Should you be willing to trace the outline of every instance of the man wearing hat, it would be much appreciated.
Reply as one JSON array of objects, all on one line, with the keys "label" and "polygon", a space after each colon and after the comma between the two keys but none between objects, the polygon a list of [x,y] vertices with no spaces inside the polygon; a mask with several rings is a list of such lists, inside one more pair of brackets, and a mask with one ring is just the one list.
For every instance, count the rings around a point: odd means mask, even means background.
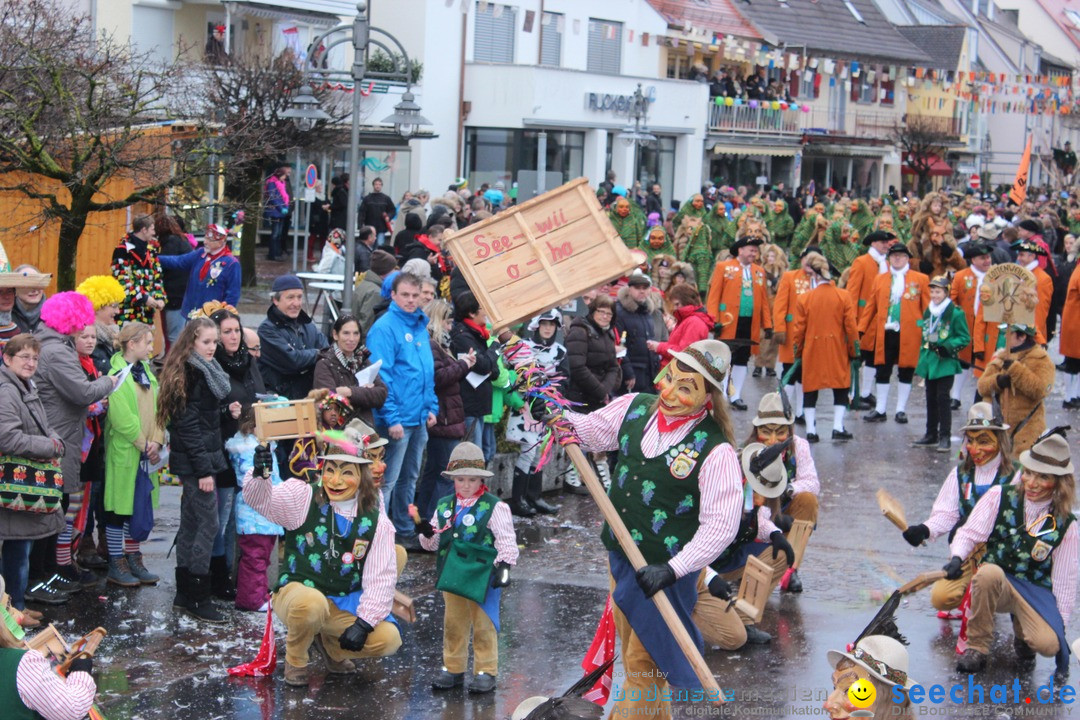
[{"label": "man wearing hat", "polygon": [[[848,280],[845,288],[856,306],[856,323],[860,323],[872,289],[874,279],[889,272],[887,256],[888,248],[897,240],[897,236],[891,231],[879,229],[867,235],[862,242],[868,251],[854,260],[850,268]],[[874,377],[875,333],[869,332],[860,335],[860,350],[862,362],[862,374],[860,378],[860,399],[853,398],[853,408],[871,409],[876,403],[876,397],[872,394],[874,389]]]},{"label": "man wearing hat", "polygon": [[1052,277],[1038,264],[1041,258],[1044,262],[1047,254],[1043,247],[1029,239],[1021,240],[1014,244],[1014,248],[1017,252],[1016,263],[1029,270],[1035,276],[1038,301],[1035,311],[1036,342],[1041,345],[1046,345],[1050,337],[1048,333],[1047,322],[1050,310],[1054,287]]},{"label": "man wearing hat", "polygon": [[710,645],[726,650],[735,650],[746,644],[765,644],[771,641],[770,635],[756,627],[752,618],[738,611],[731,612],[729,606],[749,555],[754,554],[775,568],[770,590],[794,561],[794,552],[781,530],[772,521],[774,511],[778,512],[780,499],[788,488],[788,476],[783,457],[784,450],[791,445],[770,446],[760,443],[749,443],[739,456],[750,508],[744,506],[735,540],[703,571],[698,588],[698,598],[692,619]]},{"label": "man wearing hat", "polygon": [[[902,533],[905,540],[915,548],[946,534],[950,542],[958,529],[965,524],[976,504],[990,488],[1019,482],[1017,467],[1008,457],[1010,425],[1005,424],[992,403],[980,402],[973,404],[968,413],[967,422],[961,429],[964,440],[964,451],[960,463],[949,473],[934,502],[930,515],[925,522],[910,526]],[[938,580],[931,588],[931,603],[941,619],[958,619],[962,616],[949,614],[960,605],[983,552],[983,547],[979,545],[963,565],[959,578]]]},{"label": "man wearing hat", "polygon": [[[806,262],[806,256],[818,250],[816,246],[811,246],[804,251],[799,268],[785,272],[780,276],[772,307],[774,335],[774,341],[779,345],[778,356],[783,368],[782,376],[786,377],[795,361],[794,349],[794,324],[796,303],[801,296],[812,289],[815,275]],[[802,367],[800,366],[788,379],[784,389],[795,408],[796,416],[802,415],[803,402]]]},{"label": "man wearing hat", "polygon": [[293,275],[283,275],[276,278],[272,284],[271,305],[258,329],[262,350],[258,365],[266,387],[291,400],[304,398],[312,388],[314,367],[320,350],[328,346],[326,336],[318,330],[311,318],[302,308],[304,300],[304,288],[299,278]]},{"label": "man wearing hat", "polygon": [[[432,684],[435,689],[446,690],[463,684],[468,661],[468,647],[471,635],[474,651],[474,676],[468,685],[471,693],[484,693],[494,691],[498,672],[498,641],[501,589],[509,584],[509,570],[518,560],[518,548],[509,506],[488,490],[485,481],[494,475],[486,467],[482,449],[469,441],[456,446],[442,475],[453,480],[455,493],[439,499],[432,517],[418,525],[421,545],[428,551],[437,552],[438,589],[443,589],[444,603],[443,668]],[[487,547],[487,552],[475,552],[476,564],[466,565],[457,561],[456,554],[473,550],[473,546]]]},{"label": "man wearing hat", "polygon": [[205,303],[215,301],[223,302],[234,307],[239,304],[241,292],[241,272],[239,260],[232,254],[228,244],[228,231],[220,225],[211,224],[207,226],[202,248],[180,255],[160,255],[158,259],[163,270],[176,270],[190,273],[183,299],[181,310],[185,319],[196,308],[201,308]]},{"label": "man wearing hat", "polygon": [[1013,617],[1014,647],[1019,661],[1031,668],[1036,654],[1056,658],[1055,682],[1062,683],[1068,677],[1069,649],[1063,633],[1076,599],[1078,551],[1077,530],[1072,512],[1075,499],[1074,468],[1063,428],[1047,434],[1020,455],[1020,484],[990,487],[980,499],[950,545],[951,560],[945,567],[947,580],[961,577],[964,558],[971,556],[980,542],[986,544],[984,557],[971,582],[971,600],[968,615],[968,647],[956,665],[960,673],[977,673],[985,669],[994,632],[995,614],[1008,613]]},{"label": "man wearing hat", "polygon": [[908,675],[909,663],[908,651],[902,642],[893,637],[885,635],[868,635],[858,640],[850,651],[829,650],[827,654],[829,664],[834,669],[832,674],[833,688],[823,706],[831,719],[849,718],[856,709],[849,701],[848,690],[852,684],[860,680],[869,681],[875,691],[874,702],[867,710],[870,717],[882,719],[910,717],[910,701],[905,694],[902,702],[898,703],[893,699],[895,687],[910,688],[917,683]]},{"label": "man wearing hat", "polygon": [[43,290],[50,284],[52,275],[33,272],[13,272],[2,244],[0,244],[0,351],[7,341],[24,331],[13,321],[12,313],[16,303],[16,289],[21,288],[31,288]]},{"label": "man wearing hat", "polygon": [[733,341],[731,378],[732,392],[730,398],[731,406],[739,410],[746,410],[747,406],[741,398],[741,390],[747,374],[747,365],[751,356],[759,354],[759,344],[763,335],[767,338],[772,336],[773,321],[767,294],[767,280],[765,270],[757,261],[764,236],[757,224],[749,223],[732,246],[733,258],[717,263],[712,274],[705,308],[720,327],[719,339]]},{"label": "man wearing hat", "polygon": [[819,390],[828,389],[833,392],[833,440],[850,440],[853,436],[844,428],[844,419],[851,382],[851,361],[857,357],[858,335],[854,303],[849,293],[833,284],[828,262],[821,254],[812,251],[804,259],[804,264],[812,273],[813,289],[801,297],[796,304],[793,336],[795,356],[802,360],[802,376],[806,438],[810,442],[817,442],[816,411]]},{"label": "man wearing hat", "polygon": [[1009,326],[1004,334],[1008,349],[1002,348],[995,352],[978,382],[978,393],[985,399],[998,396],[1004,420],[1013,426],[1012,450],[1014,458],[1031,446],[1046,427],[1044,401],[1054,384],[1055,367],[1046,350],[1036,343],[1036,329],[1032,326],[1015,324]]},{"label": "man wearing hat", "polygon": [[893,365],[898,366],[898,397],[895,419],[900,424],[907,424],[906,407],[922,340],[919,324],[929,302],[929,277],[910,268],[911,251],[901,243],[895,243],[888,248],[889,273],[875,278],[858,327],[863,336],[872,335],[875,349],[876,409],[863,417],[868,422],[885,422]]},{"label": "man wearing hat", "polygon": [[[731,421],[723,398],[725,377],[730,363],[730,352],[723,342],[702,339],[675,353],[658,380],[659,396],[635,393],[625,395],[587,415],[570,412],[565,414],[580,439],[583,450],[597,452],[620,451],[609,498],[649,565],[635,572],[606,525],[601,536],[609,554],[615,624],[622,643],[622,659],[626,672],[626,698],[639,691],[641,697],[661,698],[666,686],[700,688],[695,674],[649,598],[664,589],[688,631],[701,648],[700,636],[690,620],[702,572],[735,538],[743,505],[742,476],[734,446]],[[667,716],[670,708],[664,699],[621,703],[615,709],[636,715]]]},{"label": "man wearing hat", "polygon": [[630,275],[626,286],[617,291],[618,310],[614,324],[618,333],[625,338],[626,355],[622,365],[624,382],[626,389],[652,393],[654,380],[660,369],[659,356],[648,348],[649,341],[666,342],[669,334],[664,321],[660,294],[653,291],[650,277],[638,270]]},{"label": "man wearing hat", "polygon": [[274,487],[269,479],[272,459],[268,446],[256,448],[251,475],[243,483],[244,502],[268,519],[286,529],[283,545],[285,555],[272,601],[274,611],[287,628],[285,682],[299,687],[309,683],[309,648],[315,647],[331,673],[351,673],[355,668],[352,659],[393,655],[402,643],[396,625],[388,620],[397,576],[393,526],[383,511],[379,493],[371,477],[370,461],[360,455],[368,439],[347,433],[349,448],[332,446],[322,458],[321,481],[317,486],[294,477]]},{"label": "man wearing hat", "polygon": [[950,409],[955,410],[960,409],[964,389],[972,374],[975,320],[981,307],[980,291],[987,273],[992,265],[992,247],[982,242],[969,242],[964,247],[964,254],[969,266],[954,275],[950,287],[950,299],[955,306],[962,310],[973,341],[960,348],[957,357],[963,369],[955,379],[950,394]]},{"label": "man wearing hat", "polygon": [[[1017,234],[1021,241],[1028,240],[1041,248],[1044,253],[1037,258],[1040,268],[1045,270],[1047,266],[1050,249],[1043,236],[1043,227],[1039,221],[1034,219],[1029,218],[1019,222],[1016,226]],[[1013,250],[1015,253],[1016,249],[1014,246]]]}]

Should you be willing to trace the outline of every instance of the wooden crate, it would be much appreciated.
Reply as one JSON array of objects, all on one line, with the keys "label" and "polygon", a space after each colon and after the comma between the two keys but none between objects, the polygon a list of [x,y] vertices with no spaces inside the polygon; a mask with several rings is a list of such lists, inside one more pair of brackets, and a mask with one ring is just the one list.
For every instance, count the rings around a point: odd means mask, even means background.
[{"label": "wooden crate", "polygon": [[445,239],[444,243],[488,316],[494,329],[505,328],[580,295],[587,290],[628,273],[638,264],[615,230],[585,178],[580,178],[474,225],[470,225]]},{"label": "wooden crate", "polygon": [[313,398],[289,401],[258,402],[253,405],[256,429],[255,434],[261,443],[272,441],[314,436],[317,428],[315,403]]}]

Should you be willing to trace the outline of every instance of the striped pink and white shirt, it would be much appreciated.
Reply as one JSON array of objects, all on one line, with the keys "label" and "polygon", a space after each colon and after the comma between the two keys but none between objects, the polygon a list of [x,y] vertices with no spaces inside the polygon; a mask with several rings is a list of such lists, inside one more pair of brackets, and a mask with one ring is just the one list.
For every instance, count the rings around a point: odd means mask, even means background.
[{"label": "striped pink and white shirt", "polygon": [[[693,538],[668,562],[678,578],[699,571],[717,558],[736,536],[743,505],[742,473],[735,450],[730,443],[724,443],[709,450],[699,470],[698,479],[701,498],[699,513],[699,527]],[[631,393],[617,398],[605,407],[588,414],[568,412],[567,416],[586,449],[593,452],[614,451],[618,445],[618,436],[625,414],[637,393]],[[667,432],[660,432],[655,412],[647,423],[640,443],[645,458],[657,458],[687,437],[702,420],[689,421]]]},{"label": "striped pink and white shirt", "polygon": [[[494,507],[488,526],[494,536],[494,547],[498,551],[494,563],[506,562],[511,565],[515,565],[519,555],[519,550],[513,525],[512,516],[508,505],[504,502],[499,502]],[[420,545],[426,550],[433,552],[438,550],[440,537],[438,533],[430,538],[419,535]],[[430,521],[433,528],[441,531],[452,519],[441,518],[435,513]],[[465,508],[472,507],[482,495],[478,495],[471,498],[461,500],[460,504]]]},{"label": "striped pink and white shirt", "polygon": [[[395,531],[392,523],[386,515],[381,504],[374,536],[367,553],[363,571],[362,583],[363,591],[356,615],[373,627],[390,615],[397,578],[396,557],[394,546]],[[269,520],[280,525],[287,530],[294,530],[302,526],[307,517],[312,495],[312,488],[302,480],[292,477],[274,488],[268,478],[253,477],[250,469],[244,479],[242,494],[246,503]],[[357,503],[331,503],[334,512],[350,520],[356,518]]]},{"label": "striped pink and white shirt", "polygon": [[816,497],[820,495],[820,483],[816,468],[811,452],[809,442],[798,436],[793,436],[796,467],[795,477],[791,482],[791,486],[795,494],[806,492],[812,493]]},{"label": "striped pink and white shirt", "polygon": [[27,708],[38,713],[46,720],[80,720],[88,714],[96,696],[96,685],[90,674],[82,671],[72,672],[65,679],[59,676],[45,657],[33,650],[26,652],[18,665],[16,673],[16,688],[20,698]]},{"label": "striped pink and white shirt", "polygon": [[[1073,522],[1067,529],[1060,543],[1051,555],[1052,568],[1051,572],[1052,590],[1063,621],[1067,625],[1075,601],[1077,580],[1078,540],[1077,523]],[[950,547],[951,555],[967,559],[977,544],[985,542],[990,535],[998,512],[1001,496],[1001,485],[989,488],[978,502],[964,525],[958,530]],[[1025,514],[1024,523],[1027,527],[1049,511],[1050,501],[1035,503],[1025,501],[1024,506]]]},{"label": "striped pink and white shirt", "polygon": [[[929,517],[924,523],[930,531],[930,536],[932,540],[942,535],[947,535],[955,526],[960,517],[959,493],[957,468],[954,467],[944,482],[934,503]],[[974,484],[985,488],[994,481],[1003,457],[999,454],[994,459],[981,466],[975,466]],[[1019,483],[1019,473],[1015,473],[1010,485]]]}]

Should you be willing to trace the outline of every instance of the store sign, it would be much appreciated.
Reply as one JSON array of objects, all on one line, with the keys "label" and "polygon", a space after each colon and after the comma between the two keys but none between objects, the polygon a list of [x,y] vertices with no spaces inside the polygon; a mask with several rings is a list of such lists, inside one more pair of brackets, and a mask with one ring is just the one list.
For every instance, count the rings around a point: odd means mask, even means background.
[{"label": "store sign", "polygon": [[[634,93],[623,95],[604,93],[585,93],[585,102],[588,110],[603,112],[611,112],[617,115],[626,115],[633,106]],[[656,102],[656,86],[650,86],[643,89],[646,99],[651,103]]]}]

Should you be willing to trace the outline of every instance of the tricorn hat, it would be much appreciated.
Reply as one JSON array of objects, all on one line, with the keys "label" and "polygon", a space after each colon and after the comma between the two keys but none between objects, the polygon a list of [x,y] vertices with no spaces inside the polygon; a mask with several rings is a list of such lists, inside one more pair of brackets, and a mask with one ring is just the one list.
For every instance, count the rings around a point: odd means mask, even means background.
[{"label": "tricorn hat", "polygon": [[868,233],[861,243],[865,246],[868,246],[875,242],[886,242],[897,239],[897,236],[891,232],[883,230],[875,230],[875,231]]}]

